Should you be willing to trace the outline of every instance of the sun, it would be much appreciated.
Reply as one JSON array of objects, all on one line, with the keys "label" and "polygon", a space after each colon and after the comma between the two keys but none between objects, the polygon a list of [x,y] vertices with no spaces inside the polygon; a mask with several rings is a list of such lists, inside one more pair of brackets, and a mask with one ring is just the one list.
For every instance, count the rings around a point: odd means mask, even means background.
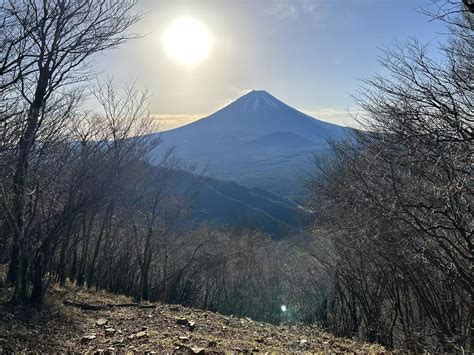
[{"label": "sun", "polygon": [[177,63],[188,66],[196,64],[204,60],[208,55],[212,45],[212,38],[206,26],[197,20],[192,18],[178,18],[169,25],[164,32],[163,37],[163,44],[165,51],[170,58]]}]

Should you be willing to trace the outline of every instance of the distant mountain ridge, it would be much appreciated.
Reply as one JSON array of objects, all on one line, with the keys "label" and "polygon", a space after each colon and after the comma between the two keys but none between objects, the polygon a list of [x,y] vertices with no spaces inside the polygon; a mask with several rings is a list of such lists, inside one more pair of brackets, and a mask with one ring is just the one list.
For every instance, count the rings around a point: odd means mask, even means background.
[{"label": "distant mountain ridge", "polygon": [[327,139],[338,139],[346,136],[349,129],[336,125],[315,119],[289,106],[263,90],[255,90],[250,92],[209,116],[182,127],[160,133],[163,139],[163,144],[153,152],[151,156],[158,155],[168,147],[175,147],[178,156],[202,165],[209,164],[209,172],[211,176],[219,179],[232,180],[249,187],[258,187],[286,197],[292,198],[302,193],[303,189],[302,175],[311,169],[310,156],[327,151]]},{"label": "distant mountain ridge", "polygon": [[299,233],[299,212],[296,206],[289,201],[279,200],[277,196],[270,198],[272,194],[268,192],[262,194],[258,194],[247,188],[232,181],[223,181],[212,179],[208,179],[201,188],[196,199],[196,208],[195,216],[198,222],[214,223],[218,225],[224,225],[236,227],[240,227],[257,228],[271,235],[275,238],[281,238],[289,234]]},{"label": "distant mountain ridge", "polygon": [[[172,179],[174,180],[173,188],[168,192],[172,195],[180,196],[192,203],[187,211],[187,217],[183,221],[183,227],[193,228],[202,224],[240,228],[257,229],[267,233],[276,239],[284,237],[290,234],[300,233],[299,226],[301,211],[296,204],[262,189],[256,188],[250,189],[232,181],[223,181],[202,176],[186,171],[177,169],[173,171]],[[148,165],[144,165],[156,181],[160,181],[165,174],[170,178],[169,172],[160,168],[154,169]]]}]

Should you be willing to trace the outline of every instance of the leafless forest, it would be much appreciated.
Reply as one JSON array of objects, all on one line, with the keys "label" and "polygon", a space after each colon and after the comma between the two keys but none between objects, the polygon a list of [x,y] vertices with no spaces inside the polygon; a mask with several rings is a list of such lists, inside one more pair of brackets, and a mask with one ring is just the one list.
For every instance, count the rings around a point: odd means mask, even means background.
[{"label": "leafless forest", "polygon": [[[170,150],[158,161],[147,161],[148,153],[162,142],[149,136],[156,129],[147,109],[148,94],[131,83],[120,83],[95,77],[92,64],[97,55],[136,37],[130,27],[144,16],[136,10],[136,0],[5,0],[0,5],[1,48],[0,75],[0,261],[9,271],[1,287],[11,289],[11,304],[43,304],[50,284],[71,282],[81,286],[130,295],[137,299],[175,303],[277,323],[292,322],[314,323],[340,336],[356,337],[392,348],[416,351],[474,351],[473,216],[473,37],[474,5],[469,1],[446,0],[438,2],[439,11],[425,14],[446,24],[446,43],[426,45],[415,40],[386,47],[380,54],[385,73],[364,80],[359,92],[354,94],[362,109],[357,117],[361,127],[347,140],[331,142],[331,153],[314,157],[314,176],[308,183],[305,233],[278,242],[258,231],[241,228],[217,228],[210,225],[191,230],[185,228],[188,211],[194,207],[192,198],[182,196],[182,189],[199,189],[199,185],[183,186],[182,173],[197,173],[191,162],[182,161]],[[93,99],[102,109],[92,111],[85,102]]]}]

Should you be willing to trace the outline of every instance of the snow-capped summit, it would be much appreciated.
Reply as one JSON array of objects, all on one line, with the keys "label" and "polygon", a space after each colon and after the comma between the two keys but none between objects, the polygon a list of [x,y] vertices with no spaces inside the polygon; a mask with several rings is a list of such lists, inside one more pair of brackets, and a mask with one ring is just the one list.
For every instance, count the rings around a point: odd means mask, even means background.
[{"label": "snow-capped summit", "polygon": [[244,110],[255,111],[262,109],[277,109],[287,105],[274,97],[264,90],[253,90],[242,96],[232,103],[235,105],[241,105]]}]

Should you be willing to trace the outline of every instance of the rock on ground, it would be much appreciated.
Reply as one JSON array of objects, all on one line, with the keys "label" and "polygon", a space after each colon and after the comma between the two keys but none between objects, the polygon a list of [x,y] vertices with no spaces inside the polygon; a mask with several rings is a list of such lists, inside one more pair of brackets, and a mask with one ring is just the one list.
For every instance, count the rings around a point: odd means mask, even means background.
[{"label": "rock on ground", "polygon": [[[339,338],[313,327],[305,326],[278,326],[257,322],[247,318],[241,319],[201,310],[184,308],[180,306],[159,304],[142,307],[135,306],[111,307],[110,304],[133,304],[129,299],[100,292],[87,292],[73,287],[53,288],[48,300],[49,304],[41,309],[22,307],[12,308],[6,305],[0,305],[0,352],[19,351],[51,352],[66,351],[102,353],[138,351],[143,352],[173,352],[197,354],[207,354],[229,352],[367,352],[375,353],[385,352],[384,348],[376,344],[368,344],[349,339]],[[102,305],[110,305],[99,310],[86,310],[62,304],[65,299],[75,302]]]}]

